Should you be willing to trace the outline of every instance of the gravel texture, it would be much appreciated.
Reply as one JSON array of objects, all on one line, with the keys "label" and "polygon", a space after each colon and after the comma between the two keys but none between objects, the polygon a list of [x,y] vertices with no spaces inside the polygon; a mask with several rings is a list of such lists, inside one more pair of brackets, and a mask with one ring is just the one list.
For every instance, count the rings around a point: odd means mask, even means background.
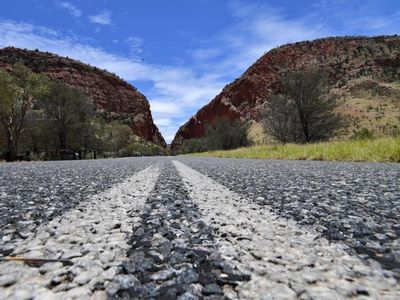
[{"label": "gravel texture", "polygon": [[106,190],[117,183],[150,165],[156,160],[152,158],[137,158],[133,159],[103,160],[71,161],[47,162],[15,163],[0,163],[0,241],[9,241],[16,237],[23,238],[40,224],[48,221],[79,204],[90,196]]},{"label": "gravel texture", "polygon": [[400,164],[364,164],[192,158],[188,157],[166,158],[157,157],[110,160],[4,164],[0,164],[0,256],[16,256],[68,260],[69,266],[59,262],[30,264],[0,261],[0,299],[257,299],[400,299],[399,280],[399,240]]},{"label": "gravel texture", "polygon": [[67,260],[68,264],[63,265],[63,261],[47,263],[24,264],[20,262],[9,261],[0,263],[0,299],[13,299],[17,300],[30,299],[106,299],[106,289],[116,280],[125,284],[130,279],[125,276],[117,276],[121,265],[126,259],[126,252],[130,247],[127,242],[129,237],[132,233],[132,225],[138,216],[137,212],[141,211],[149,193],[153,189],[159,173],[157,167],[149,167],[102,193],[91,197],[63,215],[54,219],[48,223],[39,226],[37,232],[29,232],[25,238],[16,238],[8,245],[12,250],[10,255],[28,258],[44,259]]},{"label": "gravel texture", "polygon": [[232,190],[248,198],[250,202],[256,202],[280,216],[294,220],[300,225],[304,225],[315,230],[331,241],[341,241],[350,247],[346,250],[351,254],[358,253],[360,257],[367,259],[373,258],[385,268],[394,272],[396,277],[400,279],[400,164],[343,163],[339,162],[284,161],[237,159],[211,159],[180,157],[180,161],[208,176]]},{"label": "gravel texture", "polygon": [[213,228],[207,225],[197,207],[188,194],[177,171],[170,162],[165,162],[158,182],[146,202],[144,211],[141,216],[141,222],[134,224],[133,233],[129,243],[133,247],[128,252],[129,260],[122,265],[123,269],[120,276],[132,276],[129,283],[120,281],[118,276],[113,286],[107,290],[110,298],[137,299],[224,299],[224,290],[232,290],[239,282],[249,280],[250,276],[237,270],[221,258],[214,241]]},{"label": "gravel texture", "polygon": [[192,198],[204,215],[205,222],[211,225],[217,234],[215,239],[223,257],[243,272],[251,273],[251,279],[247,282],[242,282],[234,289],[234,293],[226,293],[233,299],[319,299],[369,298],[374,299],[398,299],[400,295],[400,287],[390,271],[384,271],[376,261],[372,261],[367,265],[356,256],[351,256],[343,250],[348,246],[341,243],[330,243],[315,232],[301,227],[292,220],[286,220],[266,210],[257,203],[251,203],[245,198],[209,178],[179,162],[174,162]]}]

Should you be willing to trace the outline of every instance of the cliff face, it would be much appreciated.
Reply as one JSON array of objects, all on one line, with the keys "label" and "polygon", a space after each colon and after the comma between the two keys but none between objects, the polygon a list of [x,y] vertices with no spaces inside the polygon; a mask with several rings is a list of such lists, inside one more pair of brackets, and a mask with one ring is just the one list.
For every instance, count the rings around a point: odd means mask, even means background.
[{"label": "cliff face", "polygon": [[382,78],[400,78],[400,37],[394,36],[367,37],[350,37],[321,39],[309,42],[302,42],[286,45],[272,50],[265,54],[240,77],[226,87],[208,104],[202,108],[186,123],[179,129],[171,145],[171,149],[179,150],[184,140],[203,136],[205,132],[205,125],[210,124],[223,117],[231,119],[259,120],[263,104],[271,95],[280,91],[282,75],[289,71],[310,67],[325,69],[329,74],[331,79],[332,87],[341,88],[349,81],[364,76],[370,76]]},{"label": "cliff face", "polygon": [[115,75],[72,59],[61,57],[54,54],[19,49],[10,47],[8,48],[0,49],[0,68],[8,68],[18,60],[35,72],[43,74],[54,80],[58,80],[64,83],[77,88],[89,97],[96,105],[98,114],[103,116],[109,120],[118,120],[130,126],[135,134],[149,141],[164,147],[166,147],[165,141],[153,121],[148,100],[135,88]]}]

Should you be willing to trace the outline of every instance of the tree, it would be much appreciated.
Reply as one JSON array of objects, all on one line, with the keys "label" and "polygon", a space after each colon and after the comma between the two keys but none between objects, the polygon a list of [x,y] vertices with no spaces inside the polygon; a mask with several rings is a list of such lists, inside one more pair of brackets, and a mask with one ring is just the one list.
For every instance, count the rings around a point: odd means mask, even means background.
[{"label": "tree", "polygon": [[24,131],[21,135],[19,145],[19,150],[31,151],[36,154],[39,154],[41,150],[48,150],[52,148],[52,141],[54,141],[56,137],[54,133],[53,128],[47,124],[44,115],[43,111],[39,110],[35,110],[35,105],[32,110],[27,114],[26,119],[26,125]]},{"label": "tree", "polygon": [[[41,99],[39,102],[39,108],[43,110],[48,122],[50,126],[56,130],[58,141],[58,150],[65,150],[69,146],[74,143],[76,144],[78,137],[87,136],[90,130],[88,128],[90,120],[94,113],[94,106],[90,103],[89,99],[78,90],[74,88],[65,85],[60,82],[56,81],[51,84],[49,94]],[[77,137],[69,143],[68,138],[73,135]]]},{"label": "tree", "polygon": [[325,140],[331,137],[335,131],[343,125],[342,119],[334,111],[338,104],[337,99],[329,95],[329,82],[326,73],[316,70],[305,70],[301,71],[295,71],[288,73],[283,77],[282,82],[283,89],[282,94],[272,96],[270,100],[267,108],[264,112],[264,126],[268,133],[277,139],[282,142],[297,142],[306,143],[314,141]]},{"label": "tree", "polygon": [[248,145],[248,140],[247,135],[248,127],[247,123],[242,122],[238,121],[232,121],[226,118],[222,118],[216,122],[213,126],[206,127],[205,143],[208,150],[214,150],[221,149],[225,150],[238,148]]},{"label": "tree", "polygon": [[240,147],[247,146],[249,143],[247,134],[248,128],[248,124],[244,122],[238,121],[232,121],[227,118],[223,118],[215,122],[215,124],[206,126],[206,132],[203,138],[185,140],[183,146],[183,152],[190,152],[188,153],[196,152],[209,151],[221,149],[225,150],[238,148]]},{"label": "tree", "polygon": [[24,129],[26,115],[31,109],[36,100],[44,95],[48,92],[48,82],[44,77],[31,71],[21,63],[17,63],[13,67],[11,75],[4,71],[0,71],[0,121],[4,128],[7,140],[8,161],[13,161],[18,153],[18,144],[20,136]]},{"label": "tree", "polygon": [[184,140],[183,145],[183,150],[181,150],[185,153],[191,153],[202,152],[207,151],[207,146],[204,140],[205,139],[197,138],[194,138],[190,139]]},{"label": "tree", "polygon": [[269,134],[276,139],[284,143],[295,142],[296,140],[296,127],[294,105],[289,101],[281,95],[273,95],[268,102],[268,110],[264,111],[263,116],[264,119],[263,122],[264,127]]},{"label": "tree", "polygon": [[0,162],[3,158],[4,159],[3,155],[6,149],[6,144],[7,142],[6,137],[4,131],[4,130],[0,125]]},{"label": "tree", "polygon": [[118,156],[118,152],[122,149],[128,146],[133,136],[133,135],[132,131],[130,127],[126,125],[115,123],[111,123],[108,128],[111,143],[113,152],[115,157]]},{"label": "tree", "polygon": [[99,155],[104,155],[106,151],[107,153],[112,148],[111,146],[110,137],[108,127],[109,126],[104,118],[100,117],[96,117],[98,118],[93,118],[91,121],[91,127],[93,128],[94,132],[93,146]]},{"label": "tree", "polygon": [[12,151],[14,146],[14,138],[13,131],[11,126],[13,121],[11,113],[12,113],[12,109],[14,100],[17,96],[17,90],[10,75],[4,71],[0,70],[0,121],[3,126],[4,132],[2,129],[2,133],[4,133],[7,146],[8,155],[7,160],[11,160],[10,151]]}]

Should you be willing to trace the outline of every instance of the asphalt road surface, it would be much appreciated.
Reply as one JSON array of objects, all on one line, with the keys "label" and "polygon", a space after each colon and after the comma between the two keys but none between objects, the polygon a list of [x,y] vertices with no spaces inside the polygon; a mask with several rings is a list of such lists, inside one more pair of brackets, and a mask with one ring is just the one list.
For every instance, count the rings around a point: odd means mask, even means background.
[{"label": "asphalt road surface", "polygon": [[[384,164],[218,159],[182,157],[158,158],[153,157],[109,160],[19,163],[0,164],[0,299],[400,299],[400,164]],[[18,262],[14,257],[31,260]]]}]

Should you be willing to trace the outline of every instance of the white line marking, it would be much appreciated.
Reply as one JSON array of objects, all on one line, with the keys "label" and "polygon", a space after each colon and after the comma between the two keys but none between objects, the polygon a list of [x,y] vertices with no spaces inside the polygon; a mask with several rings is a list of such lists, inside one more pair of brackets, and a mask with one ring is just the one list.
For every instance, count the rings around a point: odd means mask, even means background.
[{"label": "white line marking", "polygon": [[378,263],[372,260],[366,265],[358,257],[349,255],[344,244],[330,243],[325,239],[312,232],[307,231],[292,220],[286,220],[268,211],[268,206],[261,207],[257,204],[251,202],[208,177],[177,161],[173,161],[183,179],[192,199],[196,202],[203,214],[205,219],[217,231],[216,240],[219,249],[225,259],[229,260],[240,270],[251,274],[252,278],[249,282],[240,284],[235,291],[224,290],[231,298],[250,299],[340,299],[360,296],[364,299],[400,299],[400,288],[390,271],[383,270]]},{"label": "white line marking", "polygon": [[73,261],[73,266],[64,266],[60,263],[48,263],[39,267],[31,267],[18,262],[7,262],[0,263],[0,285],[3,280],[16,281],[8,287],[0,287],[0,299],[23,299],[27,296],[37,299],[87,299],[91,297],[98,299],[106,299],[105,291],[97,291],[96,286],[102,285],[106,286],[116,273],[120,264],[126,259],[126,250],[130,247],[126,242],[132,231],[133,222],[139,221],[139,215],[149,194],[153,190],[159,175],[159,168],[155,166],[150,166],[111,188],[95,196],[70,211],[46,224],[39,227],[36,233],[32,233],[26,240],[17,240],[14,254],[26,257],[43,258],[66,258]]}]

